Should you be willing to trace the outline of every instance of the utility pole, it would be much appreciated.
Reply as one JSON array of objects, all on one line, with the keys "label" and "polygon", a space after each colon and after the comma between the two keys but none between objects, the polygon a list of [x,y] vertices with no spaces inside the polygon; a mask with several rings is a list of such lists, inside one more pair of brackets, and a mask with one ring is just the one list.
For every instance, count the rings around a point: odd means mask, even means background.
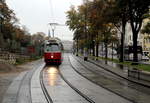
[{"label": "utility pole", "polygon": [[55,36],[55,32],[56,26],[67,26],[64,24],[53,23],[49,23],[50,27],[51,26],[52,31],[52,35],[53,39]]},{"label": "utility pole", "polygon": [[50,39],[51,36],[49,28],[48,31],[48,36]]},{"label": "utility pole", "polygon": [[58,25],[58,23],[49,23],[50,27],[51,25],[52,32],[52,36],[54,39],[55,35],[54,37],[55,34],[54,31],[55,33],[56,25]]}]

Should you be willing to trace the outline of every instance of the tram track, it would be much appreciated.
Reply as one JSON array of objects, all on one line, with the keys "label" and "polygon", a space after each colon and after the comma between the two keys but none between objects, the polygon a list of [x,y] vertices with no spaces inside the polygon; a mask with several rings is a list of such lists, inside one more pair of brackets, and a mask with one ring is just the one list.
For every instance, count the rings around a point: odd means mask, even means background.
[{"label": "tram track", "polygon": [[[118,80],[118,83],[119,83],[121,84],[124,85],[124,83],[122,83],[123,81],[120,80],[124,80],[128,82],[133,83],[134,85],[136,84],[136,85],[138,85],[143,87],[149,88],[149,86],[147,85],[146,86],[141,84],[141,83],[138,83],[128,79],[117,74],[117,73],[115,73],[107,69],[103,68],[102,67],[95,64],[95,63],[89,62],[89,63],[92,63],[94,65],[104,70],[104,71],[106,71],[106,73],[105,73],[106,75],[110,75],[110,76],[113,75],[116,76]],[[94,70],[89,69],[89,67],[85,66],[85,64],[82,63],[80,60],[77,59],[76,57],[74,57],[81,65],[84,66],[86,69],[90,71],[97,74],[100,74],[94,71]],[[137,90],[140,90],[136,88],[129,85],[128,85],[128,87],[132,88]],[[109,74],[108,73],[111,73],[111,75]],[[99,72],[101,71],[99,70]],[[107,72],[109,72],[107,73]]]},{"label": "tram track", "polygon": [[[144,103],[142,102],[137,102],[132,99],[118,93],[102,85],[101,85],[97,82],[93,81],[87,77],[79,71],[78,70],[75,65],[77,64],[72,64],[71,58],[69,56],[71,55],[67,55],[66,57],[66,61],[64,61],[68,64],[62,63],[63,64],[59,67],[61,68],[57,68],[58,72],[58,75],[61,80],[62,81],[58,80],[56,86],[57,87],[58,87],[63,86],[57,91],[62,90],[68,90],[66,92],[75,94],[75,95],[79,95],[75,97],[77,98],[71,97],[70,100],[76,100],[76,103],[79,103],[78,100],[82,103],[84,101],[84,103],[100,103],[94,98],[100,95],[96,95],[88,94],[83,88],[85,87],[87,90],[92,88],[99,88],[97,90],[101,87],[115,94],[124,99],[133,103]],[[28,103],[34,103],[38,101],[36,100],[41,100],[38,102],[47,103],[54,103],[56,102],[56,98],[53,98],[57,96],[58,95],[54,96],[49,90],[49,86],[46,80],[45,80],[47,76],[45,76],[46,71],[44,70],[48,68],[47,67],[44,63],[39,64],[41,65],[33,66],[35,68],[27,72],[22,75],[22,78],[19,79],[20,81],[18,88],[16,99],[14,103],[27,103],[27,101],[21,102],[24,100],[19,97],[22,97],[28,93],[30,95],[29,101]],[[70,72],[77,75],[74,76],[78,78],[78,79],[74,81],[72,81],[74,77],[73,76],[71,80],[69,77],[72,76],[65,73],[69,71],[72,71]],[[84,64],[84,66],[82,65],[77,60],[72,58],[73,62],[75,60],[76,62],[80,64],[79,68],[86,67],[88,67],[88,65]],[[86,82],[84,83],[90,82],[90,87],[83,84],[84,82]],[[81,84],[83,85],[78,85],[77,81],[85,81]],[[26,93],[24,93],[21,91],[25,91]],[[91,73],[92,75],[92,71],[89,70]],[[67,67],[68,69],[64,69]],[[85,74],[88,72],[84,72]],[[65,82],[65,86],[64,88],[64,84]],[[68,100],[66,97],[66,101]],[[29,91],[26,92],[28,89]],[[71,70],[69,70],[70,67]],[[60,96],[56,97],[59,98],[59,97]],[[49,79],[48,77],[47,80]],[[62,83],[63,85],[60,84]],[[31,88],[30,86],[31,84]],[[53,89],[52,87],[51,89]],[[57,90],[56,88],[55,90]],[[65,103],[64,101],[63,103]],[[94,75],[94,72],[93,73]],[[84,78],[86,79],[83,79]],[[58,85],[59,83],[59,86]],[[45,100],[42,100],[43,99]],[[81,101],[82,99],[82,102]]]},{"label": "tram track", "polygon": [[17,93],[15,102],[18,103],[19,94],[21,89],[21,87],[23,83],[23,82],[25,79],[28,73],[29,72],[26,72],[23,77],[19,85],[19,87]]},{"label": "tram track", "polygon": [[[84,75],[75,68],[72,64],[70,60],[70,58],[69,56],[69,61],[71,65],[71,66],[74,70],[75,71],[80,75],[88,80],[93,83],[111,92],[127,100],[132,102],[133,103],[138,103],[133,100],[129,98],[118,93],[100,84],[88,78],[88,77]],[[91,72],[96,73],[86,67],[84,65],[85,68]]]},{"label": "tram track", "polygon": [[[101,82],[96,82],[92,80],[95,84],[99,85],[113,92],[114,93],[120,94],[119,95],[124,97],[134,102],[141,103],[148,103],[148,101],[147,101],[149,97],[150,93],[149,87],[144,85],[138,84],[140,83],[132,82],[132,80],[129,80],[126,78],[118,76],[118,75],[119,74],[115,75],[116,73],[109,72],[109,70],[103,67],[103,68],[100,66],[94,64],[96,63],[88,62],[85,63],[81,62],[83,60],[80,60],[76,57],[73,58],[86,69],[96,74],[100,74],[96,71],[95,73],[95,68],[91,69],[93,68],[89,66],[91,66],[90,64],[94,65],[100,68],[100,70],[104,71],[111,73],[116,76],[117,76],[116,80],[123,86],[125,86],[125,88],[127,89],[123,90],[125,89],[120,90],[125,92],[122,92],[123,93],[119,92],[114,90],[116,89],[112,90],[114,89],[109,87],[109,85],[107,88],[107,84],[106,86],[102,84],[104,83],[101,84]],[[137,99],[135,95],[135,99],[134,97],[132,96],[137,94],[137,96],[139,96],[139,98],[138,98]],[[131,94],[130,95],[126,95],[125,93],[126,92],[127,94]],[[128,89],[130,90],[127,91],[125,90]],[[85,76],[85,77],[89,79],[89,78]],[[126,83],[123,82],[126,81]],[[112,79],[111,77],[110,79]],[[90,79],[91,81],[91,78]]]},{"label": "tram track", "polygon": [[48,92],[44,84],[43,79],[43,72],[45,68],[45,65],[42,70],[40,72],[40,76],[39,76],[41,88],[45,97],[47,101],[47,103],[53,103],[53,101]]},{"label": "tram track", "polygon": [[[21,82],[20,82],[16,97],[16,102],[14,103],[27,103],[25,102],[30,103],[32,103],[31,94],[31,87],[30,89],[32,75],[33,75],[36,70],[36,68],[33,69],[26,72],[25,73],[22,79],[21,78]],[[28,91],[25,91],[26,90]],[[30,96],[27,96],[28,95]]]},{"label": "tram track", "polygon": [[[125,84],[121,82],[123,82],[124,81],[126,81],[131,84],[129,85],[128,86],[128,87],[136,90],[142,92],[148,93],[150,96],[150,85],[144,84],[140,82],[134,80],[127,77],[125,77],[117,73],[110,70],[105,67],[94,62],[90,60],[90,61],[87,62],[90,63],[106,71],[107,72],[108,72],[116,76],[121,79],[124,80],[122,81],[120,79],[120,83],[123,85]],[[80,62],[82,61],[78,60],[80,63],[80,64],[85,65]],[[80,59],[82,59],[81,56]],[[77,58],[75,59],[77,60]]]},{"label": "tram track", "polygon": [[[84,94],[69,82],[63,75],[58,68],[58,72],[62,80],[71,88],[72,88],[73,92],[74,91],[83,98],[89,103],[96,103],[94,101]],[[47,92],[49,91],[47,90],[43,80],[43,73],[45,68],[46,70],[46,66],[41,70],[40,75],[40,80],[41,88],[45,97],[47,101],[47,103],[54,103],[51,97],[49,96],[51,95]]]},{"label": "tram track", "polygon": [[86,100],[90,103],[96,103],[94,101],[80,91],[75,87],[65,78],[61,72],[59,72],[60,75],[63,80],[75,91]]},{"label": "tram track", "polygon": [[150,88],[150,86],[136,81],[129,79],[116,73],[104,67],[99,65],[96,63],[92,61],[88,61],[88,62],[93,64],[99,67],[104,70],[109,72],[119,77],[131,82],[139,85],[147,88]]},{"label": "tram track", "polygon": [[40,60],[32,63],[35,63],[35,65],[31,63],[27,66],[27,65],[22,66],[29,69],[28,71],[25,71],[19,74],[13,81],[10,85],[8,89],[4,95],[4,97],[2,103],[32,103],[31,90],[31,83],[32,77],[39,65],[36,65],[40,62],[41,62]]},{"label": "tram track", "polygon": [[[105,85],[102,84],[102,85],[95,81],[91,80],[91,78],[89,78],[85,75],[84,75],[85,74],[87,73],[85,72],[82,73],[85,73],[83,74],[79,71],[78,70],[76,67],[77,66],[73,67],[77,64],[73,64],[72,63],[71,59],[70,61],[71,57],[70,59],[69,55],[67,55],[67,59],[69,59],[66,61],[69,61],[68,64],[62,64],[63,68],[59,68],[63,70],[59,70],[57,67],[58,72],[58,76],[62,79],[63,82],[64,81],[67,86],[68,84],[68,88],[69,87],[81,97],[79,98],[82,98],[88,102],[86,103],[98,103],[94,101],[96,100],[94,98],[94,100],[90,97],[88,96],[90,95],[86,95],[88,94],[84,92],[78,84],[77,86],[75,82],[75,84],[71,81],[70,80],[72,79],[69,79],[63,69],[64,67],[65,69],[65,65],[69,65],[72,69],[74,71],[78,74],[92,83],[95,84],[100,87],[104,88],[104,89],[109,91],[117,95],[122,98],[124,98],[124,99],[133,103],[146,103],[144,102],[140,102],[125,95],[123,95],[107,87],[108,86],[107,84],[105,88]],[[39,76],[41,88],[45,98],[46,98],[47,103],[55,103],[57,99],[52,97],[56,97],[58,95],[54,96],[54,94],[51,94],[51,93],[48,88],[49,88],[45,80],[45,75],[47,75],[42,73],[44,73],[44,69],[47,69],[45,65],[44,67],[40,72],[40,76]],[[80,63],[75,58],[74,59],[73,61],[76,60],[76,62],[80,64],[82,69],[82,66],[87,69],[88,67],[84,65],[86,64],[81,64],[81,60]],[[87,70],[94,74],[98,71],[94,72],[93,72],[94,70],[95,69],[91,70]],[[61,81],[58,80],[59,82]],[[62,90],[61,88],[60,90]],[[80,66],[79,67],[80,69]],[[46,74],[46,71],[45,72]],[[58,82],[57,83],[59,84]]]},{"label": "tram track", "polygon": [[[20,84],[19,87],[17,94],[16,103],[19,103],[19,98],[20,100],[19,96],[21,92],[21,89],[23,85],[23,83],[28,75],[29,75],[29,71],[27,72],[26,73],[22,79]],[[31,98],[29,99],[30,103],[31,103]],[[29,91],[30,93],[30,88]],[[31,97],[31,93],[30,96]]]},{"label": "tram track", "polygon": [[[36,70],[36,66],[34,69],[27,71],[22,80],[21,81],[17,95],[17,103],[24,103],[29,102],[27,103],[32,103],[31,94],[31,88],[30,87],[31,83],[31,79],[33,75]],[[24,96],[28,96],[26,95],[30,95],[26,98],[24,98]],[[24,91],[27,90],[29,91]]]},{"label": "tram track", "polygon": [[[56,82],[56,86],[55,83],[52,81],[50,81],[54,83],[53,85],[48,84],[50,79],[50,71],[49,72],[50,68],[48,70],[47,66],[40,66],[34,74],[32,81],[35,81],[35,83],[32,83],[32,99],[34,99],[35,100],[31,102],[34,103],[38,100],[40,99],[42,101],[41,99],[44,98],[45,100],[43,101],[46,101],[41,103],[55,103],[56,101],[58,102],[62,100],[63,100],[62,103],[66,103],[68,101],[74,101],[77,103],[100,103],[97,101],[102,99],[98,99],[99,97],[100,96],[96,94],[94,95],[90,93],[91,87],[95,89],[96,90],[95,91],[101,88],[97,87],[94,83],[89,80],[84,79],[85,77],[75,72],[73,68],[70,64],[72,62],[68,62],[69,58],[68,56],[66,62],[68,63],[66,64],[62,64],[59,69],[57,67],[58,73],[54,74],[55,72],[52,73],[52,75],[59,75],[55,78],[59,78],[58,80],[53,78],[53,76],[51,79],[55,81]],[[71,66],[71,72],[77,76],[74,77],[78,77],[78,80],[72,81],[73,77],[72,78],[72,79],[67,77],[70,76],[66,74],[65,71],[70,71],[69,69]],[[60,96],[64,98],[61,99],[59,95],[56,94],[60,93],[59,91],[60,89],[62,93],[64,90],[65,94],[68,92],[67,94],[73,93],[74,94],[70,97],[72,98],[66,98],[66,96]],[[76,85],[76,84],[79,79],[79,81],[83,81],[89,84],[86,86],[82,83],[80,83],[84,85]],[[120,96],[116,97],[118,98],[122,97],[121,98],[127,101],[129,101],[133,103],[137,103],[129,100]],[[115,97],[116,98],[115,94],[117,94],[112,92],[112,96],[113,94]],[[35,96],[34,94],[40,94],[39,96]],[[88,92],[83,89],[85,87],[88,91]],[[114,99],[115,101],[119,99],[117,99]],[[75,96],[74,95],[79,95],[77,96],[73,97]],[[90,87],[89,89],[89,85],[91,85]],[[54,90],[58,90],[58,92],[56,91]],[[109,93],[111,92],[108,92],[105,94]],[[39,83],[36,82],[39,81]],[[68,69],[65,68],[67,67]],[[99,92],[101,93],[100,90]],[[52,71],[54,71],[53,69]],[[96,89],[94,88],[98,88]],[[89,92],[90,94],[88,94]],[[59,70],[60,69],[62,70]],[[39,99],[36,99],[37,98]]]}]

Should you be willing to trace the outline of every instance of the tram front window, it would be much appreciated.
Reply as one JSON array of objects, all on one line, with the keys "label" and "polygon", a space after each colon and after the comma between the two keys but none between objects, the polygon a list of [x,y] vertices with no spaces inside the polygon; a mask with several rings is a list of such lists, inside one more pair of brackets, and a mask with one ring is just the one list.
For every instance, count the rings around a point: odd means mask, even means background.
[{"label": "tram front window", "polygon": [[46,47],[47,51],[60,51],[59,46],[56,44],[51,45],[53,44],[47,44]]}]

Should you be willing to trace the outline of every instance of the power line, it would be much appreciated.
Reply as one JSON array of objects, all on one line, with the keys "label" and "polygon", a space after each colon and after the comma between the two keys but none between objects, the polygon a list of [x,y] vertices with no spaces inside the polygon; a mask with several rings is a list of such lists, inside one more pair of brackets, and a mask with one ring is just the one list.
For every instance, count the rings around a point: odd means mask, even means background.
[{"label": "power line", "polygon": [[52,22],[55,22],[54,15],[53,7],[53,3],[52,0],[49,0],[50,6],[50,11],[52,19]]}]

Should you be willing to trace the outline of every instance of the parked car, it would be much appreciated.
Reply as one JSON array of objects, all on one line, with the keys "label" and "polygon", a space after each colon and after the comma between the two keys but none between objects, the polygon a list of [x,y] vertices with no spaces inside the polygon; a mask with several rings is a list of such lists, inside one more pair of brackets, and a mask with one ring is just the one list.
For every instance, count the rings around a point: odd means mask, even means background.
[{"label": "parked car", "polygon": [[144,51],[143,50],[142,59],[142,60],[147,61],[149,61],[150,59],[149,55],[148,57],[149,53],[150,52]]}]

